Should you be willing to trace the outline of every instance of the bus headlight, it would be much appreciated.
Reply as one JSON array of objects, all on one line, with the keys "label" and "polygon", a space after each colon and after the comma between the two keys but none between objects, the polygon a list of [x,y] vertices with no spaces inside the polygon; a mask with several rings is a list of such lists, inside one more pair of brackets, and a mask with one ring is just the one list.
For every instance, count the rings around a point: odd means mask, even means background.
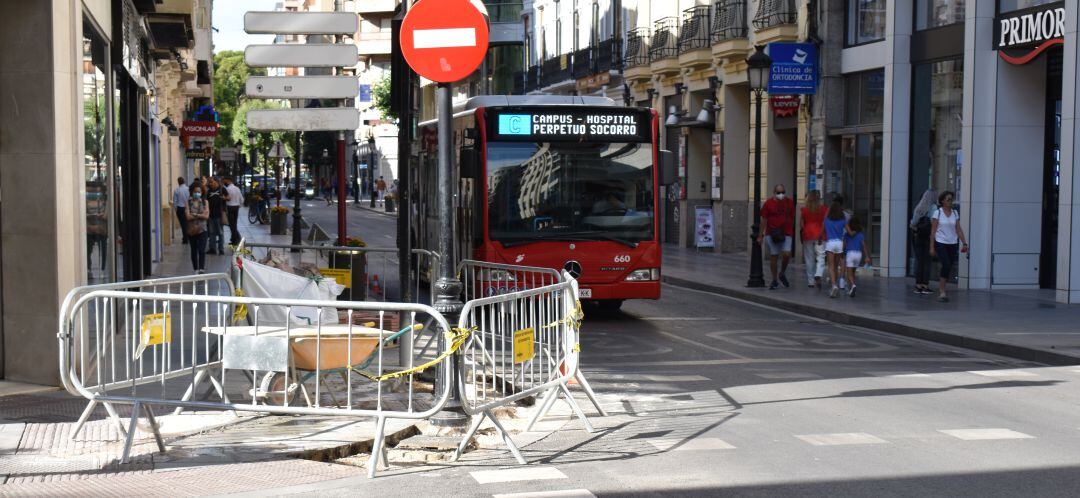
[{"label": "bus headlight", "polygon": [[660,268],[648,268],[646,269],[641,269],[631,272],[625,279],[625,281],[635,282],[646,281],[658,281],[660,278]]}]

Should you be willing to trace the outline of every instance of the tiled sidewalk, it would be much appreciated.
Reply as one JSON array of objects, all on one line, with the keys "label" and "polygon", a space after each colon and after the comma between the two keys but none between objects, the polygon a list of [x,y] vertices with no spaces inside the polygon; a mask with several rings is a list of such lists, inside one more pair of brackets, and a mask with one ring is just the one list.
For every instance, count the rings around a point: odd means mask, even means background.
[{"label": "tiled sidewalk", "polygon": [[[1044,290],[1007,291],[963,290],[951,289],[949,303],[938,302],[935,295],[917,295],[912,292],[913,281],[909,279],[872,277],[861,273],[856,297],[829,298],[826,290],[808,289],[802,264],[792,264],[787,273],[793,287],[773,290],[746,287],[749,265],[748,254],[721,254],[664,246],[663,273],[665,283],[705,290],[806,315],[1018,358],[1052,364],[1080,364],[1080,305],[1066,305],[1055,302],[1052,292]],[[767,280],[769,271],[767,261],[764,266]]]}]

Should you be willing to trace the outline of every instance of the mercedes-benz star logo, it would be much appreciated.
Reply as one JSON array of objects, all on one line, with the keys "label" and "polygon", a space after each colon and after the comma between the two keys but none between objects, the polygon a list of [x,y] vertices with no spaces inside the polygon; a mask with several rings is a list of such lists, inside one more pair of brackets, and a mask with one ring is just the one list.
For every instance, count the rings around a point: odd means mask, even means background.
[{"label": "mercedes-benz star logo", "polygon": [[572,260],[564,263],[564,269],[575,279],[579,278],[582,273],[582,268],[579,262]]}]

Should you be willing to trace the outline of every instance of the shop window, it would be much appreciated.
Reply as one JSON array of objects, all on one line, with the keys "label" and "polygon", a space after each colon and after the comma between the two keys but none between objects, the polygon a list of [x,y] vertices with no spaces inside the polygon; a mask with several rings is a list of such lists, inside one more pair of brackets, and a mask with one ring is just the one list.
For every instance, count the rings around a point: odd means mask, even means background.
[{"label": "shop window", "polygon": [[886,14],[887,0],[847,0],[847,15],[846,19],[847,27],[846,45],[853,46],[883,40],[885,36]]},{"label": "shop window", "polygon": [[515,84],[523,78],[523,53],[524,47],[520,45],[501,45],[489,48],[487,57],[488,79],[488,93],[494,95],[522,94],[520,86]]},{"label": "shop window", "polygon": [[109,96],[106,55],[108,51],[107,45],[92,23],[86,20],[83,29],[83,104],[84,158],[86,229],[86,252],[87,282],[98,283],[111,281],[109,230],[109,181],[111,174],[109,147],[111,136],[109,125]]},{"label": "shop window", "polygon": [[883,123],[884,93],[884,69],[870,71],[845,75],[845,125],[850,126],[873,125],[879,125]]},{"label": "shop window", "polygon": [[1061,0],[998,0],[998,9],[999,13],[1002,13],[1029,8],[1052,3],[1061,2]]},{"label": "shop window", "polygon": [[918,201],[926,190],[932,187],[939,193],[946,190],[959,191],[958,177],[963,157],[962,144],[963,58],[958,58],[915,65],[913,72],[913,90],[910,198],[912,204]]},{"label": "shop window", "polygon": [[966,0],[916,0],[915,30],[924,30],[954,24],[963,23],[965,18]]}]

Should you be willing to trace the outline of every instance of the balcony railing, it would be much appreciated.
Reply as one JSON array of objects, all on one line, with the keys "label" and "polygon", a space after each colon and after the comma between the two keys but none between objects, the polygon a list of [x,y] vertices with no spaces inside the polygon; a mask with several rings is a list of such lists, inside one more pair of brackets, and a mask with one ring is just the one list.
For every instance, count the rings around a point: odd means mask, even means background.
[{"label": "balcony railing", "polygon": [[753,20],[754,27],[758,29],[764,29],[782,25],[796,24],[797,20],[797,9],[795,4],[795,0],[758,0],[758,10],[756,15]]},{"label": "balcony railing", "polygon": [[718,0],[714,5],[712,32],[713,42],[720,42],[733,39],[747,38],[747,0]]},{"label": "balcony railing", "polygon": [[594,74],[592,51],[592,47],[587,47],[576,51],[573,54],[572,67],[572,73],[574,78],[582,78]]},{"label": "balcony railing", "polygon": [[650,32],[648,28],[642,27],[628,31],[627,34],[625,50],[623,58],[623,64],[624,68],[630,68],[649,64],[649,48]]},{"label": "balcony railing", "polygon": [[525,92],[528,92],[539,89],[541,84],[540,77],[540,66],[529,66],[525,76]]},{"label": "balcony railing", "polygon": [[677,56],[678,50],[677,38],[678,26],[678,18],[674,17],[667,17],[657,20],[654,24],[652,39],[649,50],[649,57],[650,61],[657,61]]},{"label": "balcony railing", "polygon": [[710,47],[709,18],[710,7],[706,5],[689,8],[683,11],[681,27],[679,31],[678,46],[679,52],[704,48]]},{"label": "balcony railing", "polygon": [[522,0],[511,1],[485,1],[484,4],[488,12],[489,21],[493,23],[514,23],[521,22]]},{"label": "balcony railing", "polygon": [[609,71],[613,69],[617,70],[622,67],[619,48],[621,44],[621,40],[614,38],[600,41],[595,50],[595,72],[599,73]]},{"label": "balcony railing", "polygon": [[564,54],[543,61],[541,71],[541,85],[545,87],[571,79],[570,54]]}]

